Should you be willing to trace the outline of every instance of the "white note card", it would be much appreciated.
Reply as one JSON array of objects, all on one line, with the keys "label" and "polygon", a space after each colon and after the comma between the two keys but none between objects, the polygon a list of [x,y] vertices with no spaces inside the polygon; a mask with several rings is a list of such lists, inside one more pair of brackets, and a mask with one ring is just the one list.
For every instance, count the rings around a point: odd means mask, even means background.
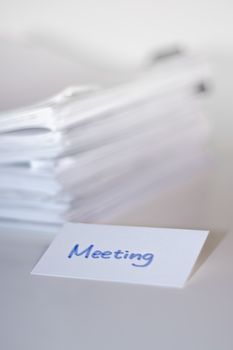
[{"label": "white note card", "polygon": [[95,280],[120,282],[182,288],[191,272],[191,271],[208,235],[208,231],[158,228],[99,225],[88,224],[68,223],[63,227],[62,232],[58,234],[45,253],[32,271],[32,275],[38,275],[62,277]]}]

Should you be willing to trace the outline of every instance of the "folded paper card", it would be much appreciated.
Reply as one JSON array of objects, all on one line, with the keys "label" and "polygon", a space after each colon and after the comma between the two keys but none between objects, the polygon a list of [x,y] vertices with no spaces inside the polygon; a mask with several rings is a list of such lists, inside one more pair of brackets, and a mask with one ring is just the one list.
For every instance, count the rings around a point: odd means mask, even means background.
[{"label": "folded paper card", "polygon": [[183,287],[190,273],[208,235],[208,231],[158,228],[111,226],[103,225],[81,224],[68,223],[64,226],[61,233],[56,237],[48,249],[34,268],[31,274],[38,275],[54,276],[84,279],[110,281],[153,285],[179,288]]}]

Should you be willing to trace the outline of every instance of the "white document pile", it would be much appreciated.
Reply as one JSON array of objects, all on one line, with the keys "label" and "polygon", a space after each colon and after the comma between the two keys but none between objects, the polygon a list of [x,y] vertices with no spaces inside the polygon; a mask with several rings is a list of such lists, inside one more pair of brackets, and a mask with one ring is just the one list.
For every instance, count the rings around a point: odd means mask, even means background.
[{"label": "white document pile", "polygon": [[168,180],[198,166],[203,162],[205,144],[208,132],[208,125],[202,114],[201,100],[203,94],[199,92],[208,79],[208,67],[200,60],[191,56],[176,55],[172,58],[161,60],[152,67],[139,75],[132,81],[103,89],[86,87],[69,88],[60,94],[42,103],[26,108],[9,112],[2,112],[0,116],[0,224],[5,225],[14,225],[31,228],[55,230],[66,220],[84,222],[103,222],[116,215],[122,210],[138,203],[147,196],[155,195]]}]

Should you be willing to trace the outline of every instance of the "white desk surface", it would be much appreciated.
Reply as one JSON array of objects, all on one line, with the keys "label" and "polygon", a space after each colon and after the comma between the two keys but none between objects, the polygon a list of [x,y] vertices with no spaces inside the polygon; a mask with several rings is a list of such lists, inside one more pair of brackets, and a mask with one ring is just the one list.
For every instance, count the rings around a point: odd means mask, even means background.
[{"label": "white desk surface", "polygon": [[217,235],[212,234],[204,251],[201,261],[206,258],[205,254],[211,252],[218,242],[217,247],[192,277],[185,288],[181,290],[101,282],[95,282],[31,276],[30,271],[47,247],[52,237],[19,232],[2,232],[0,236],[0,266],[1,284],[0,313],[1,349],[65,349],[69,348],[86,349],[147,349],[176,349],[231,350],[233,346],[232,326],[233,322],[233,305],[232,301],[233,289],[233,234],[228,234],[219,242]]},{"label": "white desk surface", "polygon": [[232,89],[228,76],[233,60],[221,59],[217,64],[215,92],[209,106],[210,123],[212,127],[211,148],[214,164],[207,175],[166,193],[155,199],[146,205],[122,216],[114,223],[136,225],[210,229],[211,233],[198,262],[197,270],[183,290],[128,285],[31,276],[30,272],[53,238],[53,235],[43,235],[33,232],[25,232],[0,230],[0,274],[1,278],[0,301],[0,348],[6,350],[42,350],[54,349],[58,350],[71,349],[125,349],[200,350],[233,350],[233,344],[233,249],[232,188],[233,168],[232,163],[233,145],[232,141],[233,105],[229,93]]},{"label": "white desk surface", "polygon": [[[181,290],[102,282],[95,282],[32,276],[30,272],[53,238],[53,236],[31,232],[0,230],[0,271],[1,281],[0,316],[2,349],[58,349],[74,348],[83,349],[143,349],[220,350],[232,350],[233,346],[232,326],[233,322],[233,233],[231,223],[231,209],[228,205],[231,198],[231,192],[226,189],[223,196],[213,178],[220,178],[217,169],[223,169],[218,165],[215,170],[204,179],[196,180],[162,196],[142,210],[139,208],[119,219],[118,223],[197,228],[211,228],[211,233],[196,266],[196,271],[188,282],[185,288]],[[219,172],[224,175],[221,184],[227,184],[225,176],[229,176],[229,171]],[[222,215],[216,215],[221,206]]]}]

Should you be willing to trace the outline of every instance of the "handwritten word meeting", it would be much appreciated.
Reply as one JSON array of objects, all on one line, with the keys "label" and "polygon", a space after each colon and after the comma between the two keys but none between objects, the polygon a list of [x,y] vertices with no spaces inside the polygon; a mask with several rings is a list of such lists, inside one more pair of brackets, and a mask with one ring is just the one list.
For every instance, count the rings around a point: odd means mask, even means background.
[{"label": "handwritten word meeting", "polygon": [[127,261],[125,260],[130,261],[132,266],[137,267],[145,267],[149,266],[152,262],[154,258],[154,254],[150,253],[136,253],[130,252],[127,250],[121,250],[119,249],[115,251],[105,250],[104,251],[100,250],[95,250],[94,245],[95,244],[91,244],[87,247],[82,250],[80,249],[79,244],[75,244],[68,256],[69,260],[75,256],[76,257],[81,257],[87,259],[113,259]]}]

